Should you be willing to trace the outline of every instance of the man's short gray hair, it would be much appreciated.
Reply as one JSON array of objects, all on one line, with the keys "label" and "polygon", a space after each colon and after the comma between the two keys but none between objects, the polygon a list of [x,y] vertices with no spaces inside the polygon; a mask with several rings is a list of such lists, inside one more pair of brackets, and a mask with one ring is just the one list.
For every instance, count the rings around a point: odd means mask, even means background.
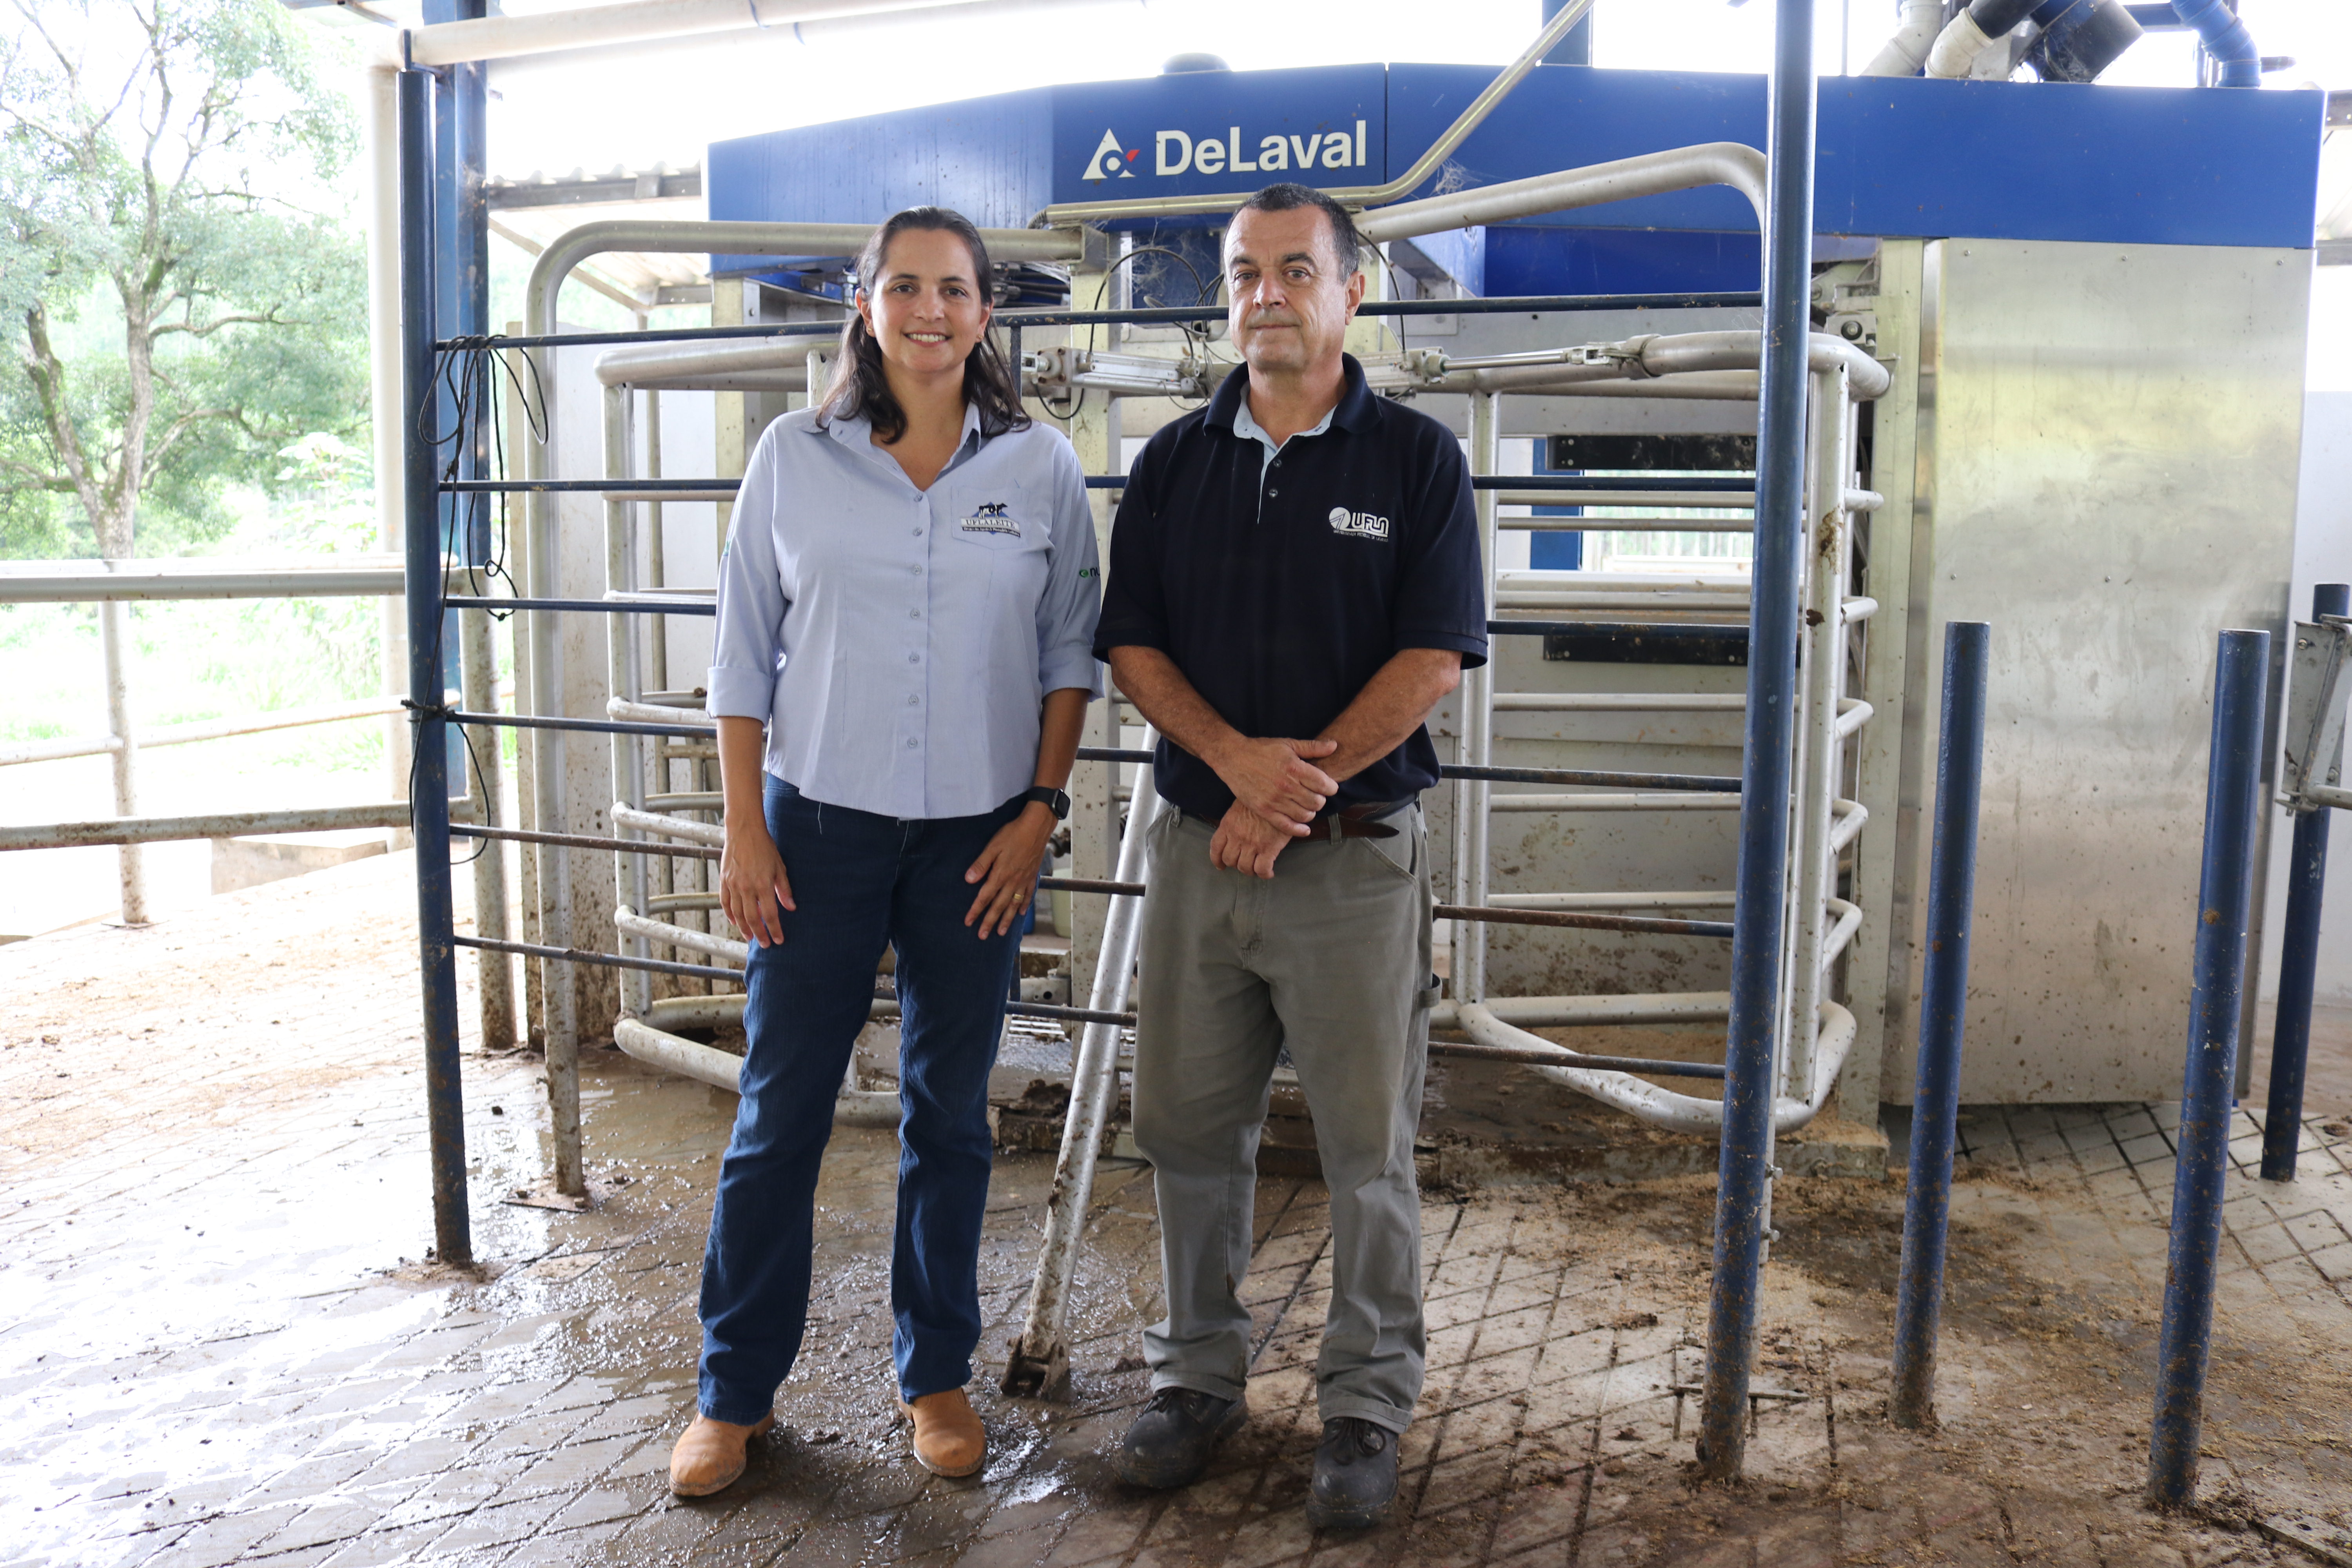
[{"label": "man's short gray hair", "polygon": [[1342,279],[1360,270],[1364,244],[1349,209],[1323,192],[1297,182],[1281,182],[1262,188],[1239,206],[1234,216],[1248,211],[1282,212],[1311,207],[1321,212],[1328,222],[1334,258],[1340,266]]}]

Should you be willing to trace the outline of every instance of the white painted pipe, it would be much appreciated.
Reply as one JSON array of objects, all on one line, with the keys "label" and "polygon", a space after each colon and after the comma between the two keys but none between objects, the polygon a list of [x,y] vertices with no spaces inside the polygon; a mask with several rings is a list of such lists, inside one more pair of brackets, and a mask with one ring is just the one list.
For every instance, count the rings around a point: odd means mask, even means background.
[{"label": "white painted pipe", "polygon": [[[740,1095],[742,1058],[668,1034],[635,1018],[623,1017],[615,1023],[614,1043],[625,1054],[672,1073]],[[895,1130],[900,1121],[900,1097],[896,1093],[844,1089],[836,1098],[834,1117],[835,1125]]]},{"label": "white painted pipe", "polygon": [[407,826],[411,809],[406,800],[378,804],[165,817],[132,817],[0,827],[0,850],[126,845],[274,834]]},{"label": "white painted pipe", "polygon": [[[730,961],[740,968],[749,963],[750,949],[749,943],[641,916],[625,903],[615,907],[615,927],[625,934],[669,946],[687,949]],[[651,1017],[651,1006],[649,1002],[643,1014]]]},{"label": "white painted pipe", "polygon": [[616,696],[608,698],[606,705],[606,717],[625,721],[715,728],[715,719],[705,710],[698,708],[679,708],[629,700]]},{"label": "white painted pipe", "polygon": [[[1722,1101],[1676,1093],[1624,1072],[1542,1064],[1531,1069],[1554,1081],[1633,1115],[1649,1124],[1680,1131],[1710,1131],[1722,1127]],[[1820,1005],[1822,1021],[1807,1096],[1801,1099],[1782,1095],[1775,1099],[1772,1121],[1776,1135],[1784,1135],[1808,1125],[1818,1115],[1853,1044],[1856,1025],[1851,1013],[1836,1003],[1825,1001]],[[1431,1026],[1457,1028],[1477,1043],[1523,1050],[1551,1051],[1561,1047],[1500,1019],[1492,1005],[1467,1004],[1456,1006],[1443,1025],[1433,1014]]]},{"label": "white painted pipe", "polygon": [[[1722,1022],[1728,1017],[1728,992],[1489,998],[1483,1005],[1496,1019],[1522,1027],[1569,1027]],[[1433,1009],[1429,1024],[1433,1030],[1459,1030],[1456,1002],[1444,1001]]]},{"label": "white painted pipe", "polygon": [[1446,194],[1381,208],[1359,217],[1358,226],[1367,243],[1373,244],[1715,184],[1729,185],[1748,200],[1760,224],[1765,215],[1765,155],[1755,148],[1734,142],[1712,142],[1665,151]]},{"label": "white painted pipe", "polygon": [[724,829],[719,826],[683,820],[651,812],[638,810],[615,801],[611,807],[611,820],[614,826],[724,848]]},{"label": "white painted pipe", "polygon": [[101,561],[43,561],[0,563],[0,603],[67,603],[204,599],[400,596],[405,592],[400,557],[372,554],[328,558],[308,557],[269,562],[246,557]]},{"label": "white painted pipe", "polygon": [[1918,74],[1941,26],[1943,11],[1942,0],[1902,0],[1897,30],[1858,74],[1872,77],[1911,77]]},{"label": "white painted pipe", "polygon": [[1927,77],[1949,79],[1966,79],[1971,75],[1979,57],[1995,42],[1977,24],[1968,10],[1963,9],[1937,36],[1925,60],[1925,73]]},{"label": "white painted pipe", "polygon": [[803,336],[730,342],[631,344],[610,349],[596,357],[596,377],[604,386],[669,387],[690,386],[697,389],[740,390],[739,382],[757,383],[752,389],[805,392],[809,337]]}]

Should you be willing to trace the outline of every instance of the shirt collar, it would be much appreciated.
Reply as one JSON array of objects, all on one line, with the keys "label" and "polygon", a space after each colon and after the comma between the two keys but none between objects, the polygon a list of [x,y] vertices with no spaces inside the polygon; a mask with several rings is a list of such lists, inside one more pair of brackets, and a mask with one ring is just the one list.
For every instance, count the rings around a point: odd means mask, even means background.
[{"label": "shirt collar", "polygon": [[[1278,449],[1279,445],[1255,422],[1245,396],[1236,400],[1231,427],[1236,437],[1259,440],[1270,449]],[[1310,437],[1321,435],[1328,431],[1332,424],[1336,409],[1330,410],[1311,428],[1297,432],[1297,436]]]},{"label": "shirt collar", "polygon": [[[854,450],[886,458],[887,455],[873,447],[871,421],[860,412],[828,417],[822,428],[836,441]],[[978,406],[967,398],[957,448],[947,468],[951,468],[985,445],[988,438],[982,431]]]},{"label": "shirt collar", "polygon": [[[1353,355],[1342,354],[1344,385],[1340,400],[1317,430],[1321,431],[1335,424],[1351,433],[1360,434],[1370,429],[1376,416],[1376,407],[1360,364]],[[1245,365],[1226,375],[1213,396],[1203,420],[1208,426],[1243,434],[1236,426],[1235,411],[1246,409],[1247,371]],[[1248,434],[1255,435],[1255,421]]]}]

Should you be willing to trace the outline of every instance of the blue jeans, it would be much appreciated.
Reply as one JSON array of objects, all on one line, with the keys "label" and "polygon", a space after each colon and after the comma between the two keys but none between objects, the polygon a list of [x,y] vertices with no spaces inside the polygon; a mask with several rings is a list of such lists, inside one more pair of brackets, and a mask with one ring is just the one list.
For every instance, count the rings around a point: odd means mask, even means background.
[{"label": "blue jeans", "polygon": [[1015,934],[980,939],[962,921],[975,893],[963,876],[997,830],[1023,809],[1018,796],[992,813],[951,819],[902,820],[808,800],[784,780],[768,777],[763,806],[799,909],[782,911],[783,943],[752,950],[744,1020],[749,1041],[738,1114],[720,1173],[701,1280],[699,1409],[713,1419],[751,1425],[768,1413],[803,1342],[811,1279],[814,1191],[854,1040],[867,1019],[876,968],[886,945],[894,946],[900,1013],[901,1149],[892,1275],[893,1352],[901,1394],[908,1399],[965,1384],[981,1331],[976,1263],[992,1154],[985,1096],[1019,949]]}]

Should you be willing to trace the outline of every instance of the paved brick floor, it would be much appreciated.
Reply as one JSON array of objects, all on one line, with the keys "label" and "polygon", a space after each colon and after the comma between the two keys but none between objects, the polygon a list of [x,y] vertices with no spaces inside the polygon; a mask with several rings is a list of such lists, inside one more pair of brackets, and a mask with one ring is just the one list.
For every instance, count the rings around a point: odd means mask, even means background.
[{"label": "paved brick floor", "polygon": [[[839,1133],[820,1194],[818,1294],[808,1349],[747,1478],[719,1499],[680,1506],[662,1488],[668,1442],[688,1412],[698,1250],[730,1100],[598,1052],[586,1070],[588,1144],[603,1205],[579,1216],[497,1203],[542,1170],[541,1089],[530,1058],[467,1063],[478,1279],[419,1263],[428,1235],[405,857],[388,858],[223,900],[142,931],[82,931],[0,950],[0,1565],[472,1563],[1119,1564],[2032,1563],[2126,1565],[2305,1560],[2249,1525],[2318,1539],[2352,1531],[2352,1138],[2315,1118],[2301,1180],[2277,1187],[2234,1173],[2199,1517],[2161,1520],[2137,1505],[2169,1190],[2169,1119],[2163,1108],[2086,1107],[1973,1112],[1957,1199],[1938,1433],[1895,1433],[1882,1410],[1900,1190],[1846,1180],[1783,1183],[1758,1371],[1759,1400],[1747,1487],[1695,1489],[1686,1480],[1712,1201],[1707,1180],[1430,1194],[1424,1215],[1432,1338],[1425,1413],[1405,1439],[1405,1503],[1394,1526],[1364,1538],[1311,1538],[1299,1513],[1313,1439],[1311,1363],[1328,1276],[1320,1186],[1264,1183],[1249,1297],[1262,1326],[1248,1426],[1199,1487],[1165,1498],[1118,1487],[1099,1457],[1144,1394],[1135,1335],[1156,1306],[1149,1173],[1106,1167],[1074,1311],[1076,1394],[1066,1407],[1013,1403],[976,1384],[994,1457],[970,1483],[925,1477],[890,1423],[884,1289],[895,1149],[887,1133]],[[1050,1163],[1024,1154],[1000,1163],[982,1268],[994,1356],[1024,1293]]]}]

